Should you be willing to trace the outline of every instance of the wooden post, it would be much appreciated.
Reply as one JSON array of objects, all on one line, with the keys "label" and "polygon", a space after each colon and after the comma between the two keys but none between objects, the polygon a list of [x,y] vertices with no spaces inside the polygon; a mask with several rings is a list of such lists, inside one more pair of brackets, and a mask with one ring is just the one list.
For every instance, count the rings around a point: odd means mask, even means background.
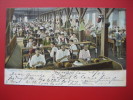
[{"label": "wooden post", "polygon": [[56,29],[56,12],[54,10],[53,14],[54,12],[54,32]]},{"label": "wooden post", "polygon": [[48,21],[48,14],[46,12],[46,21]]},{"label": "wooden post", "polygon": [[10,55],[10,50],[8,50],[8,48],[10,41],[10,24],[12,20],[14,9],[15,8],[8,8],[6,14],[7,12],[7,14],[6,18],[7,16],[6,21],[6,55],[7,57],[9,53]]},{"label": "wooden post", "polygon": [[62,15],[63,13],[61,9],[59,12],[59,27],[60,29],[62,25],[61,24]]},{"label": "wooden post", "polygon": [[46,20],[46,14],[44,14],[45,18],[45,22]]},{"label": "wooden post", "polygon": [[[67,18],[66,17],[67,24],[69,19],[70,8],[67,8],[65,9]],[[66,27],[67,34],[69,34],[69,29],[70,28]],[[66,23],[66,22],[65,21],[65,23]]]},{"label": "wooden post", "polygon": [[[82,42],[83,42],[85,35],[83,30],[81,31],[79,31],[79,41]],[[84,9],[83,8],[79,8],[79,21],[80,23],[82,19],[83,20],[82,14],[83,14]]]},{"label": "wooden post", "polygon": [[42,15],[43,17],[42,18],[43,23],[44,21],[44,15]]},{"label": "wooden post", "polygon": [[49,12],[47,15],[48,20],[47,18],[47,21],[49,21]]},{"label": "wooden post", "polygon": [[[108,20],[109,16],[112,12],[114,9],[115,8],[103,8],[101,12],[102,12],[103,18],[102,23],[102,27],[101,40],[101,54],[99,55],[104,56],[108,57],[108,30],[109,24]],[[99,9],[98,8],[98,10],[99,10]]]}]

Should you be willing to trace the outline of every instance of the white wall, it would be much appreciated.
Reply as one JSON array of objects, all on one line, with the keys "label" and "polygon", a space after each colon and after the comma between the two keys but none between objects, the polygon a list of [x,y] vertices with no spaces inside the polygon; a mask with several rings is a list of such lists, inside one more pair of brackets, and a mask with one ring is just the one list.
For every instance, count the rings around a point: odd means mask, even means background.
[{"label": "white wall", "polygon": [[125,23],[126,25],[125,20],[126,22],[125,17],[125,11],[119,11],[119,27],[121,28],[125,28],[126,27]]}]

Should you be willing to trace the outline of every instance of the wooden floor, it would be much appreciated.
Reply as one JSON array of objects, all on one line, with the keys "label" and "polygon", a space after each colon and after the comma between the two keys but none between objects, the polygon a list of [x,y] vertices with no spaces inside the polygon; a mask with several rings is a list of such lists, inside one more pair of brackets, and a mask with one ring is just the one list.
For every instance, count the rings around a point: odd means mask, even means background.
[{"label": "wooden floor", "polygon": [[[23,38],[18,38],[17,40],[17,44],[12,55],[6,65],[6,68],[15,68],[19,69],[22,68],[22,58],[21,55],[22,57],[21,52],[21,48],[25,47],[23,45]],[[126,69],[126,58],[127,57],[123,56],[124,59],[117,59],[117,57],[112,55],[112,52],[110,48],[109,49],[109,59],[110,57],[113,61],[114,60],[119,63],[122,64],[123,69]],[[92,57],[96,57],[95,50],[96,49],[92,49],[91,48],[90,53]],[[97,55],[101,54],[100,53],[100,47],[98,47],[98,54]]]},{"label": "wooden floor", "polygon": [[23,39],[24,38],[18,38],[17,40],[17,44],[14,50],[14,51],[11,56],[6,65],[6,68],[22,68],[22,58],[21,49],[23,46],[23,41],[22,43]]}]

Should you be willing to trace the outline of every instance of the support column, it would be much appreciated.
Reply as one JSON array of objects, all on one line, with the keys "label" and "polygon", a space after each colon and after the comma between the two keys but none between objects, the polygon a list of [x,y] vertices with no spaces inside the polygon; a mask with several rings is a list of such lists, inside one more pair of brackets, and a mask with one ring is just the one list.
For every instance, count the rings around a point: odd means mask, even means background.
[{"label": "support column", "polygon": [[68,35],[69,33],[69,27],[70,29],[69,25],[70,23],[69,16],[70,12],[70,8],[66,8],[65,11],[66,9],[66,17],[67,15],[66,19],[65,26],[67,33]]},{"label": "support column", "polygon": [[[81,30],[79,30],[79,40],[80,42],[83,42],[85,38],[85,31],[81,29]],[[81,22],[79,23],[80,25],[79,26],[83,23],[81,21],[83,20],[82,14],[83,15],[84,8],[79,8],[79,21]],[[82,26],[81,26],[82,27]],[[80,28],[80,27],[79,28]]]},{"label": "support column", "polygon": [[56,12],[52,12],[54,13],[54,32],[56,29]]},{"label": "support column", "polygon": [[107,11],[108,13],[109,8],[103,8],[103,12],[102,15],[103,13],[102,27],[101,40],[101,56],[104,56],[108,57],[108,30],[109,24],[107,16],[106,18]]},{"label": "support column", "polygon": [[46,20],[46,14],[44,14],[45,18],[45,22]]},{"label": "support column", "polygon": [[44,15],[42,15],[43,17],[42,18],[43,23],[44,21]]}]

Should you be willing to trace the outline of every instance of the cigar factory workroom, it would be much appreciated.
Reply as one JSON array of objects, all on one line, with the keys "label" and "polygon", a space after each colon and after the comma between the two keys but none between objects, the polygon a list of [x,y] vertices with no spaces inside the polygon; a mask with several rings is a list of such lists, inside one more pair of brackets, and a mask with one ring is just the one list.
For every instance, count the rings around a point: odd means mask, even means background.
[{"label": "cigar factory workroom", "polygon": [[126,10],[121,8],[9,8],[7,9],[6,42],[6,57],[5,61],[6,63],[5,68],[27,69],[32,70],[56,70],[54,69],[63,70],[121,70],[126,69],[126,27],[125,16]]}]

